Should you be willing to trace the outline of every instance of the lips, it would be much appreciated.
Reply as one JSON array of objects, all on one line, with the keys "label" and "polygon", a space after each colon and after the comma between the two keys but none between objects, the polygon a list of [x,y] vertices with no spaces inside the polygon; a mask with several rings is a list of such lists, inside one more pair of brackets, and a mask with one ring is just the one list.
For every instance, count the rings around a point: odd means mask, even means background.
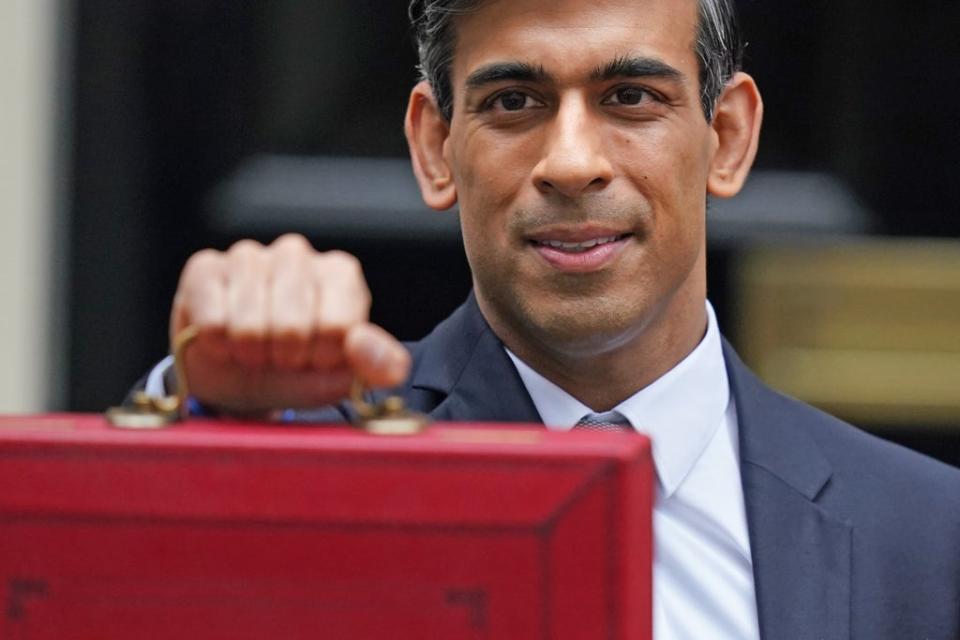
[{"label": "lips", "polygon": [[595,231],[587,229],[572,229],[547,232],[529,238],[530,245],[545,263],[557,271],[568,273],[588,273],[602,270],[614,262],[630,241],[634,234],[618,234],[607,230]]},{"label": "lips", "polygon": [[580,242],[572,242],[557,240],[534,240],[533,242],[537,245],[574,253],[586,251],[595,247],[613,243],[624,238],[626,234],[621,235],[612,235],[598,238],[594,238]]}]

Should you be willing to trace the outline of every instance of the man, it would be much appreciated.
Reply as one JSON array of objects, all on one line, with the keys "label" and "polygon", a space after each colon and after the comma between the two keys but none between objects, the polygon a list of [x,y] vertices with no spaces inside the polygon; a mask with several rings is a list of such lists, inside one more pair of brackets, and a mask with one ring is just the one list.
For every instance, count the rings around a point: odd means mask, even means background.
[{"label": "man", "polygon": [[[656,513],[655,628],[656,638],[960,638],[960,473],[883,442],[763,387],[722,340],[705,296],[706,196],[729,197],[740,191],[755,157],[762,115],[761,97],[752,78],[739,71],[740,43],[730,0],[415,0],[411,5],[425,79],[411,91],[405,126],[415,173],[428,206],[443,210],[457,203],[475,289],[468,302],[424,339],[406,348],[368,320],[370,297],[356,260],[340,253],[316,254],[300,236],[285,236],[268,247],[244,240],[225,253],[200,252],[185,267],[173,307],[171,335],[192,323],[201,331],[185,362],[192,395],[210,410],[248,415],[329,405],[344,398],[354,375],[377,387],[398,386],[411,405],[441,420],[537,421],[562,430],[581,420],[622,424],[652,434],[659,485]],[[333,409],[308,414],[321,419],[340,417]],[[147,388],[160,390],[160,371],[156,369]]]}]

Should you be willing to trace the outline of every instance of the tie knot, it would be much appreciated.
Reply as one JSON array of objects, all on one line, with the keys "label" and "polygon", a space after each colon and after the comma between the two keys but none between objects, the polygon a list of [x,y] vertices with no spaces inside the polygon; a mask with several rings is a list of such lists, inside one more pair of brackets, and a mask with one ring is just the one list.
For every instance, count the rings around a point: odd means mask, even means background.
[{"label": "tie knot", "polygon": [[577,422],[572,430],[585,431],[624,432],[632,430],[630,423],[621,413],[615,411],[600,414],[592,413],[586,415]]}]

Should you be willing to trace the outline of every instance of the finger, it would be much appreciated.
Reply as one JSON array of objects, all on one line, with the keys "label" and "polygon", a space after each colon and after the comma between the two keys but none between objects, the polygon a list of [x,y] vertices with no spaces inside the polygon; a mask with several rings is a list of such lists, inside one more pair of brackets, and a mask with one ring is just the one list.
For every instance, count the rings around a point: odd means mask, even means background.
[{"label": "finger", "polygon": [[[344,367],[330,371],[280,371],[265,369],[245,369],[223,376],[230,380],[229,390],[216,396],[217,407],[231,412],[247,414],[273,410],[279,407],[296,409],[324,407],[349,397],[354,375],[349,369]],[[202,393],[198,391],[197,397],[203,400]]]},{"label": "finger", "polygon": [[315,288],[315,318],[312,363],[315,368],[326,369],[340,366],[344,363],[343,342],[346,332],[355,325],[365,323],[369,317],[370,293],[365,281],[359,261],[351,255],[336,250],[316,256],[313,261]]},{"label": "finger", "polygon": [[410,354],[403,345],[387,332],[376,325],[365,323],[354,327],[347,332],[344,342],[344,354],[351,368],[364,384],[374,387],[391,387],[401,384],[408,376],[411,364]]},{"label": "finger", "polygon": [[312,350],[311,335],[315,304],[315,294],[310,263],[312,249],[302,236],[288,235],[280,238],[271,245],[272,277],[269,284],[269,328],[271,361],[275,367],[281,370],[291,370],[303,368],[311,358]]},{"label": "finger", "polygon": [[[212,326],[224,326],[226,315],[224,300],[226,261],[223,255],[213,250],[203,250],[191,256],[183,269],[174,302],[174,306],[179,306],[183,312],[182,321],[204,328]],[[178,326],[176,330],[182,330],[184,326]]]},{"label": "finger", "polygon": [[352,326],[368,321],[371,301],[371,296],[363,275],[360,263],[354,256],[340,251],[332,251],[316,256],[313,261],[314,276],[317,284],[316,327],[319,334],[344,332]]},{"label": "finger", "polygon": [[307,373],[302,371],[290,372],[275,378],[272,382],[272,389],[275,394],[275,401],[272,405],[286,408],[301,409],[328,406],[349,397],[354,377],[352,372],[345,368],[341,368],[331,371]]},{"label": "finger", "polygon": [[226,308],[227,312],[226,327],[233,359],[243,366],[254,368],[263,367],[267,361],[268,287],[269,260],[261,244],[248,240],[243,240],[233,245],[227,253],[228,279],[226,290]]},{"label": "finger", "polygon": [[175,297],[171,316],[170,341],[172,346],[178,333],[190,325],[197,326],[199,332],[194,348],[205,356],[221,362],[229,358],[229,351],[225,335],[226,312],[226,260],[222,253],[211,250],[204,250],[193,255],[185,265]]},{"label": "finger", "polygon": [[276,238],[270,245],[270,250],[277,250],[285,247],[303,251],[306,253],[316,253],[309,241],[301,234],[295,233],[286,233]]},{"label": "finger", "polygon": [[311,355],[310,360],[313,368],[321,370],[333,369],[345,365],[344,348],[344,332],[329,330],[323,335],[314,335],[311,344]]}]

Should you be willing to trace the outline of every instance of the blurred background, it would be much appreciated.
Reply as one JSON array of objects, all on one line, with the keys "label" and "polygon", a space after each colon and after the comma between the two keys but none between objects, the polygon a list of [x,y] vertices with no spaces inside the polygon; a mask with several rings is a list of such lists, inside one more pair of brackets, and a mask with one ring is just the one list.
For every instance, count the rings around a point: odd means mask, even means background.
[{"label": "blurred background", "polygon": [[[407,29],[405,2],[377,0],[2,0],[0,6],[0,299],[0,412],[99,411],[120,401],[131,384],[167,352],[167,314],[181,264],[202,246],[224,248],[242,236],[268,241],[287,230],[304,233],[320,248],[342,247],[361,256],[374,294],[374,319],[404,339],[418,338],[462,301],[470,286],[454,215],[425,211],[412,180],[401,127],[406,95],[415,78],[415,54]],[[772,384],[887,437],[960,466],[960,187],[957,179],[960,3],[948,0],[884,3],[861,0],[812,0],[794,3],[741,0],[741,18],[749,44],[746,65],[763,90],[767,113],[757,170],[741,198],[710,204],[710,295],[726,332],[756,370]]]}]

